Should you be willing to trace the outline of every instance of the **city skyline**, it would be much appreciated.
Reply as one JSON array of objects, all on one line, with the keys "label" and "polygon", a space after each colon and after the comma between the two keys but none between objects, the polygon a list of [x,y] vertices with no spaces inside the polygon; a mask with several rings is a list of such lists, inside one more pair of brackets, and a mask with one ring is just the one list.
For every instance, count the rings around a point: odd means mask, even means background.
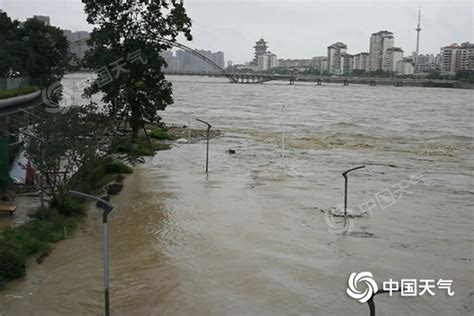
[{"label": "city skyline", "polygon": [[[472,41],[472,2],[463,0],[451,1],[422,1],[418,2],[394,1],[363,2],[359,1],[299,1],[293,4],[286,1],[220,1],[190,0],[185,3],[192,20],[194,41],[186,44],[197,49],[226,52],[226,60],[232,60],[234,64],[242,64],[253,59],[253,51],[248,48],[260,37],[271,43],[270,50],[283,59],[309,58],[326,55],[327,46],[338,41],[345,43],[350,49],[351,53],[369,52],[369,35],[380,30],[389,30],[397,36],[397,46],[402,48],[407,56],[416,50],[416,32],[419,4],[422,11],[422,27],[420,43],[420,54],[438,53],[441,47],[454,43]],[[23,20],[34,15],[46,15],[51,17],[51,24],[71,31],[91,31],[92,27],[86,23],[80,0],[14,0],[0,0],[0,8],[7,12],[12,18]]]}]

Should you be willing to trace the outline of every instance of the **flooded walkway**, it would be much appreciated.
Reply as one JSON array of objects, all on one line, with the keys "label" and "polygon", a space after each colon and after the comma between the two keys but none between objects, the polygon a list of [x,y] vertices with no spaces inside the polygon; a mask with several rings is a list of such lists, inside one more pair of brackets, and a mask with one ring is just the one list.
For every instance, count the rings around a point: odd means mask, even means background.
[{"label": "flooded walkway", "polygon": [[[126,179],[123,193],[111,201],[116,207],[110,218],[111,311],[116,315],[368,315],[368,307],[346,296],[347,279],[351,272],[370,271],[377,280],[411,278],[424,279],[452,279],[455,296],[439,295],[408,298],[377,296],[377,307],[381,315],[469,315],[473,310],[472,192],[472,136],[468,120],[472,111],[464,104],[471,97],[470,92],[454,90],[431,90],[430,94],[415,88],[404,90],[403,97],[427,101],[414,110],[395,88],[354,91],[337,86],[315,91],[315,87],[234,86],[210,79],[203,83],[184,78],[174,83],[177,104],[166,111],[165,121],[186,125],[190,115],[208,120],[225,134],[211,141],[210,175],[205,174],[205,143],[179,144],[137,167],[134,174]],[[102,310],[102,276],[99,215],[93,210],[76,236],[59,244],[42,265],[31,263],[26,278],[11,283],[0,295],[0,315],[99,315]],[[368,169],[351,175],[350,206],[359,206],[391,188],[421,173],[430,183],[415,182],[389,206],[373,208],[371,215],[356,220],[351,234],[333,234],[322,210],[328,209],[342,202],[343,170],[364,163]],[[388,97],[384,113],[380,113],[379,92]],[[287,147],[282,158],[281,139],[284,127]],[[347,104],[339,107],[330,100],[335,92],[341,93],[337,102]],[[417,121],[426,121],[422,127],[409,121],[415,115]],[[286,121],[283,128],[282,111],[284,102]],[[433,103],[439,97],[443,102]]]}]

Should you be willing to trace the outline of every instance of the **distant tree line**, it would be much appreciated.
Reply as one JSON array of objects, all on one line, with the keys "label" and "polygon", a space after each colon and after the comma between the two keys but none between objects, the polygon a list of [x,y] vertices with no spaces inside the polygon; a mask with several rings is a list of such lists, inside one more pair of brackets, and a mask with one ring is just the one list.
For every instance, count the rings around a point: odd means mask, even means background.
[{"label": "distant tree line", "polygon": [[438,71],[431,72],[426,78],[429,79],[446,79],[457,80],[467,82],[474,83],[474,70],[460,70],[453,76],[447,75],[443,75]]}]

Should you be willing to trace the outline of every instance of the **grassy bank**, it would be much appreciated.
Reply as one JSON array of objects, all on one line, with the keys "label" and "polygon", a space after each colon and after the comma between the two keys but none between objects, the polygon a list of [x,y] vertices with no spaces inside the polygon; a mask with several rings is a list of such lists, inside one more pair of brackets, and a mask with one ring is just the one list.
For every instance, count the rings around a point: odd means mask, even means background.
[{"label": "grassy bank", "polygon": [[170,145],[166,143],[163,143],[163,141],[167,141],[176,140],[173,136],[168,133],[166,129],[156,128],[151,131],[148,136],[148,139],[143,133],[139,135],[138,139],[134,140],[127,136],[123,137],[116,137],[112,144],[112,151],[118,153],[122,154],[126,154],[133,157],[142,156],[152,156],[158,151],[166,150],[170,149]]},{"label": "grassy bank", "polygon": [[28,86],[24,87],[15,89],[7,90],[0,90],[0,100],[14,97],[31,93],[39,90],[39,88],[35,86]]},{"label": "grassy bank", "polygon": [[[50,253],[52,244],[66,238],[65,232],[72,233],[86,215],[86,201],[66,197],[59,203],[53,203],[54,207],[39,209],[30,215],[31,219],[23,225],[0,232],[0,287],[10,280],[18,279],[26,274],[26,260],[33,255],[38,255],[37,263]],[[89,164],[72,179],[70,189],[92,194],[98,193],[119,174],[132,173],[132,169],[122,163],[110,160],[100,160]]]}]

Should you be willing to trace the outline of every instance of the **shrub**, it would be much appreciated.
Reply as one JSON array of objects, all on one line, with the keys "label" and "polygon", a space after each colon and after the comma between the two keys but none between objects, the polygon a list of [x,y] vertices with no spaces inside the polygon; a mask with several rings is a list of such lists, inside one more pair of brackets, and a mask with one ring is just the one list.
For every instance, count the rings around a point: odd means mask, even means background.
[{"label": "shrub", "polygon": [[50,221],[54,221],[59,215],[59,213],[56,209],[52,208],[45,207],[41,208],[40,206],[34,213],[29,216],[32,217],[30,218]]},{"label": "shrub", "polygon": [[67,197],[60,201],[58,200],[54,200],[52,204],[52,207],[56,208],[61,215],[70,216],[72,216],[81,215],[85,213],[85,208],[82,201],[75,198]]},{"label": "shrub", "polygon": [[109,161],[111,162],[107,162],[104,166],[104,170],[106,174],[129,174],[133,173],[133,169],[128,166],[120,162],[116,161]]},{"label": "shrub", "polygon": [[58,216],[55,221],[50,221],[34,220],[27,223],[22,226],[22,230],[29,234],[33,237],[40,241],[45,242],[56,242],[63,239],[63,228],[59,225],[61,221],[60,217]]},{"label": "shrub", "polygon": [[170,135],[168,133],[165,129],[159,128],[155,128],[157,129],[152,130],[149,136],[154,139],[161,140],[173,140],[173,137]]},{"label": "shrub", "polygon": [[116,147],[116,151],[123,154],[127,154],[133,156],[153,156],[156,151],[165,150],[169,149],[171,147],[166,144],[154,144],[150,147],[148,144],[139,142],[140,143],[133,143],[130,142],[121,144]]},{"label": "shrub", "polygon": [[3,233],[4,237],[3,242],[13,249],[15,249],[19,254],[26,255],[30,255],[36,253],[40,251],[48,250],[50,248],[46,242],[39,240],[28,231],[28,228],[23,225],[18,228],[6,229]]},{"label": "shrub", "polygon": [[17,253],[9,247],[9,246],[2,242],[0,245],[0,283],[5,280],[11,280],[16,279],[22,277],[25,273],[25,257]]}]

